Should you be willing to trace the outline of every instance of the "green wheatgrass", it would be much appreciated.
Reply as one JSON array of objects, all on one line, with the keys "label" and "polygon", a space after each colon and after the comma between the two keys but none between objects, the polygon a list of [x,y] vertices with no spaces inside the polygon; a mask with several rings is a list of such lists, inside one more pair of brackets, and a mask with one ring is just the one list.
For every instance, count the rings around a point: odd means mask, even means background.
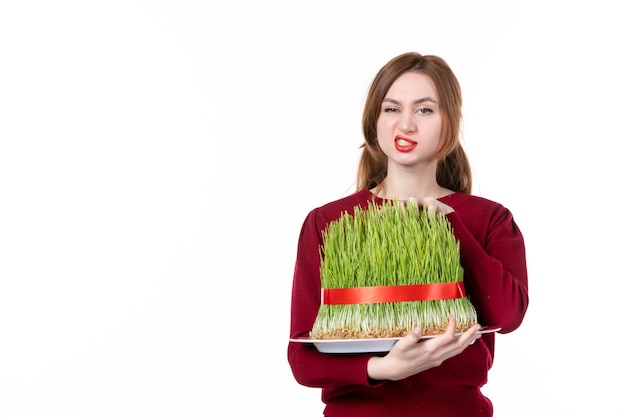
[{"label": "green wheatgrass", "polygon": [[[431,214],[415,205],[393,200],[386,200],[381,204],[370,203],[366,209],[356,206],[352,216],[345,212],[336,220],[330,223],[323,232],[324,242],[320,249],[321,259],[320,273],[322,288],[337,288],[461,282],[463,278],[463,270],[460,263],[460,247],[449,222],[445,216]],[[457,332],[463,331],[477,323],[477,315],[474,307],[467,297],[453,299],[365,304],[321,305],[310,335],[312,339],[374,338],[403,336],[416,327],[420,327],[423,334],[438,334],[444,331],[452,314],[456,316]]]}]

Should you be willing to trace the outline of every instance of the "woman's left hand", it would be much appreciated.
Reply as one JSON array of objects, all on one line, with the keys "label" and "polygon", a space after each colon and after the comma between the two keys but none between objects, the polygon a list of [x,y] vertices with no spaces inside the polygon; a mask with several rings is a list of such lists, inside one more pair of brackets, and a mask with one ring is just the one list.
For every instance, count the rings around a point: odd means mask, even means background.
[{"label": "woman's left hand", "polygon": [[430,214],[435,214],[446,215],[450,213],[454,212],[454,209],[446,204],[441,202],[433,197],[416,197],[408,200],[407,199],[407,203],[414,203],[417,207],[427,209]]}]

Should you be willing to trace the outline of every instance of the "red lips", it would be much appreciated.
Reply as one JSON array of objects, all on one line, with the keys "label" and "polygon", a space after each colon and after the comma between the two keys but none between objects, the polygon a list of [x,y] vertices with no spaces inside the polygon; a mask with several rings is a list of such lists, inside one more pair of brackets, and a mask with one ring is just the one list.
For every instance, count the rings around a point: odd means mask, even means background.
[{"label": "red lips", "polygon": [[395,145],[396,149],[400,152],[408,152],[414,149],[418,144],[417,142],[411,139],[401,136],[400,137],[399,135],[395,137]]}]

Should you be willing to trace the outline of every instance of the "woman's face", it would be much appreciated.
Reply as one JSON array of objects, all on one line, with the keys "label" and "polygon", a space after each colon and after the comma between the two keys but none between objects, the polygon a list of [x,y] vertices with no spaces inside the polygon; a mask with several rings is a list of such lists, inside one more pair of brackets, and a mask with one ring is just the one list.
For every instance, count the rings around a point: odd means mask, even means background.
[{"label": "woman's face", "polygon": [[377,123],[377,139],[380,147],[388,158],[388,165],[394,164],[410,167],[437,163],[435,156],[438,149],[441,135],[442,121],[438,97],[433,83],[429,77],[423,74],[414,72],[407,72],[399,77],[391,86],[381,104],[381,111]]}]

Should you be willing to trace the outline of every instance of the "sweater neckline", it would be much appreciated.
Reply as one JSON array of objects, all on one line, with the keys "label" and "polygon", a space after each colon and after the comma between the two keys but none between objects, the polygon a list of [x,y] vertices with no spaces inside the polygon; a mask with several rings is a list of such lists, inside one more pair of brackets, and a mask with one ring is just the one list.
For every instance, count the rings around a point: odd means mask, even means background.
[{"label": "sweater neckline", "polygon": [[[362,190],[367,193],[371,199],[375,200],[379,202],[391,200],[391,199],[380,197],[375,194],[370,190],[368,189]],[[443,199],[447,199],[456,195],[459,192],[453,192],[449,194],[438,198],[437,199],[438,201],[442,201]]]}]

